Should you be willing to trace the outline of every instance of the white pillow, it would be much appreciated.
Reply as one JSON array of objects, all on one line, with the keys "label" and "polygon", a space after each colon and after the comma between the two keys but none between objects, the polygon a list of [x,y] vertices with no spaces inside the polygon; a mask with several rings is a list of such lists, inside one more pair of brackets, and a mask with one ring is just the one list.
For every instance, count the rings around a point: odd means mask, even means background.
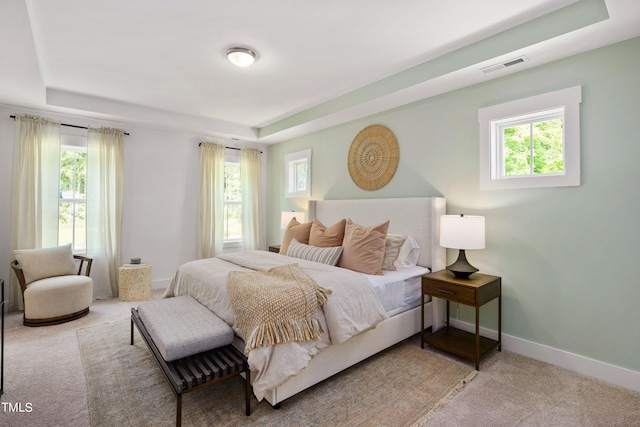
[{"label": "white pillow", "polygon": [[41,279],[52,277],[77,274],[76,266],[74,262],[71,244],[62,246],[47,248],[14,250],[14,255],[24,273],[26,285]]},{"label": "white pillow", "polygon": [[397,267],[411,267],[416,266],[420,255],[421,249],[417,241],[412,236],[407,236],[404,243],[400,249],[398,256],[394,264]]},{"label": "white pillow", "polygon": [[294,238],[292,238],[287,251],[287,256],[318,262],[334,266],[336,265],[343,251],[343,246],[329,247],[316,247],[300,243]]}]

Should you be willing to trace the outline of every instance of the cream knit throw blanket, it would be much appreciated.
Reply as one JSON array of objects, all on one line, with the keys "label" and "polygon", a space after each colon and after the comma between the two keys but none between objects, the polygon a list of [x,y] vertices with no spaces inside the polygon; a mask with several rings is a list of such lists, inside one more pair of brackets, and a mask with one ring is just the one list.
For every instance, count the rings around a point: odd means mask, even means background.
[{"label": "cream knit throw blanket", "polygon": [[306,341],[319,340],[323,331],[320,322],[316,316],[317,309],[325,303],[331,291],[320,286],[300,268],[298,264],[290,264],[272,268],[265,272],[252,272],[230,271],[227,280],[227,289],[229,300],[235,315],[235,328],[245,341],[245,354],[248,355],[251,350],[259,347],[292,341]]}]

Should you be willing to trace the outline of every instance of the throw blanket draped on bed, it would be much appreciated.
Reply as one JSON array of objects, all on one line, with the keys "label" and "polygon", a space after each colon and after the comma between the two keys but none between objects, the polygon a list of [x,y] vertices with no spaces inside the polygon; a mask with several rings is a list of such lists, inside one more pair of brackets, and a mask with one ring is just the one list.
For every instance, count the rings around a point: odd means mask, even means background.
[{"label": "throw blanket draped on bed", "polygon": [[245,342],[245,355],[255,348],[293,341],[312,341],[319,340],[323,331],[319,320],[316,316],[317,309],[325,303],[331,291],[321,287],[296,264],[289,264],[283,266],[275,267],[265,272],[252,272],[230,271],[227,280],[227,293],[236,318],[235,326]]},{"label": "throw blanket draped on bed", "polygon": [[324,305],[318,308],[316,314],[324,331],[320,340],[310,341],[291,341],[280,344],[260,347],[251,350],[248,355],[248,362],[252,370],[253,390],[257,399],[261,400],[267,390],[273,389],[290,377],[300,372],[321,349],[331,344],[341,343],[358,334],[373,327],[387,316],[373,288],[364,275],[350,270],[264,251],[245,251],[186,263],[179,268],[165,293],[165,297],[190,295],[215,313],[232,327],[239,334],[236,317],[230,303],[226,284],[229,273],[233,271],[250,272],[265,272],[275,267],[295,263],[320,286],[333,292]]}]

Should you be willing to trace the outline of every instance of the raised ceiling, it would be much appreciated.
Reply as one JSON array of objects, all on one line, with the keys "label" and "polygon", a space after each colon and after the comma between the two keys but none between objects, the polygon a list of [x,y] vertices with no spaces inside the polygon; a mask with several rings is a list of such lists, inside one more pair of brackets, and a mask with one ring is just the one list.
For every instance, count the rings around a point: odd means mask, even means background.
[{"label": "raised ceiling", "polygon": [[[318,0],[114,0],[95,2],[82,0],[3,0],[0,6],[0,103],[120,122],[132,122],[242,140],[272,143],[385,110],[640,35],[640,0]],[[247,69],[236,68],[225,58],[225,51],[232,46],[248,47],[258,52],[257,61]],[[479,70],[524,55],[528,61],[489,74]]]}]

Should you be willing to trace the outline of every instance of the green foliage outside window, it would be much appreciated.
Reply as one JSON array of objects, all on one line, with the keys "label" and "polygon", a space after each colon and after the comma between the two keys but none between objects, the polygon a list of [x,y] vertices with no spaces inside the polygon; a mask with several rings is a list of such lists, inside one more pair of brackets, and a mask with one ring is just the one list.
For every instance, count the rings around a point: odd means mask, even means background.
[{"label": "green foliage outside window", "polygon": [[225,163],[225,200],[224,223],[224,240],[237,240],[242,239],[241,202],[241,198],[242,194],[241,190],[240,169],[240,165],[236,163]]},{"label": "green foliage outside window", "polygon": [[86,181],[86,153],[82,152],[66,151],[61,151],[60,170],[60,186],[61,198],[86,198],[86,193],[85,189]]},{"label": "green foliage outside window", "polygon": [[71,243],[75,252],[80,252],[86,249],[86,163],[87,157],[86,152],[72,151],[68,151],[63,149],[60,156],[59,209],[59,219],[58,242],[61,245]]},{"label": "green foliage outside window", "polygon": [[[564,171],[563,138],[563,119],[556,119],[509,127],[503,129],[505,176],[521,176],[560,173]],[[533,144],[530,143],[533,136]]]},{"label": "green foliage outside window", "polygon": [[296,162],[295,167],[295,187],[296,185],[295,191],[305,191],[307,184],[307,163],[306,159],[301,161]]}]

